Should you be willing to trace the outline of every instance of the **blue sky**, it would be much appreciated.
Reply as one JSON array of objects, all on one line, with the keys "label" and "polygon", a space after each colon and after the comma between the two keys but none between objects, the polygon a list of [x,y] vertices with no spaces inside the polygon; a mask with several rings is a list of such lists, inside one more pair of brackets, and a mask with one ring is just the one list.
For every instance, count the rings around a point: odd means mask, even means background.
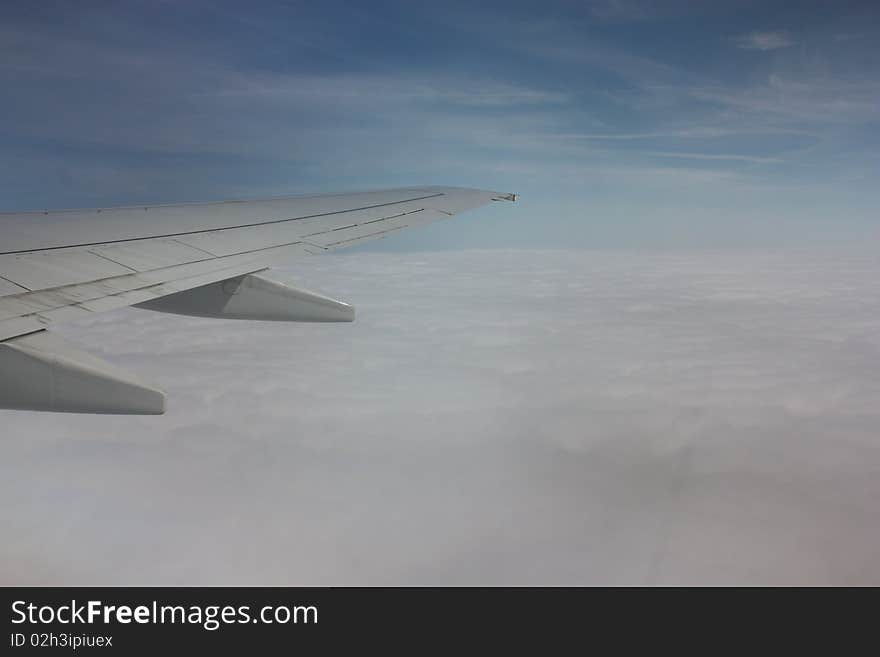
[{"label": "blue sky", "polygon": [[456,184],[519,192],[522,202],[395,237],[380,248],[409,249],[509,246],[624,248],[754,247],[876,240],[880,150],[880,12],[875,3],[694,3],[608,0],[600,2],[251,2],[5,2],[0,10],[0,144],[0,192],[4,209],[201,200],[421,184]]}]

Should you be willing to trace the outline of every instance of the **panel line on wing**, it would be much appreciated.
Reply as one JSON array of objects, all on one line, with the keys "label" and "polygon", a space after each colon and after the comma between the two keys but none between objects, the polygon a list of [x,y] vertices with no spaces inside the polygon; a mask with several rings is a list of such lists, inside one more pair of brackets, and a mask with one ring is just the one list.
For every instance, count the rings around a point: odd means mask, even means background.
[{"label": "panel line on wing", "polygon": [[[23,292],[30,292],[30,289],[22,285],[0,275],[0,281],[7,283],[15,288],[19,288]],[[12,294],[18,293],[18,290],[12,292]],[[7,297],[7,294],[2,295]]]},{"label": "panel line on wing", "polygon": [[364,241],[370,239],[375,239],[390,233],[407,227],[406,224],[371,233],[329,243],[325,245],[317,244],[310,242],[305,242],[309,245],[327,251],[335,247],[346,244],[351,244],[360,241]]},{"label": "panel line on wing", "polygon": [[219,254],[213,253],[202,247],[197,246],[193,244],[187,244],[179,240],[172,238],[171,242],[172,241],[182,246],[191,248],[206,254],[213,258],[221,257]]},{"label": "panel line on wing", "polygon": [[87,243],[76,244],[0,252],[0,255],[9,255],[33,253],[39,253],[64,249],[71,249],[141,241],[166,238],[172,238],[181,236],[221,232],[231,230],[279,224],[308,219],[337,215],[395,205],[444,196],[444,192],[429,195],[348,209],[302,216],[298,217],[245,224],[158,235],[111,240]]},{"label": "panel line on wing", "polygon": [[[331,229],[308,234],[303,236],[304,239],[324,235],[338,231],[355,228],[371,224],[389,221],[401,217],[425,211],[425,208],[419,208],[417,209],[371,220]],[[349,240],[343,240],[338,242],[334,242],[335,245]],[[359,239],[363,236],[360,236],[354,239]],[[370,233],[373,234],[380,234],[378,233]]]},{"label": "panel line on wing", "polygon": [[88,249],[87,252],[98,257],[125,268],[129,270],[133,273],[137,273],[138,270],[105,255],[99,252]]}]

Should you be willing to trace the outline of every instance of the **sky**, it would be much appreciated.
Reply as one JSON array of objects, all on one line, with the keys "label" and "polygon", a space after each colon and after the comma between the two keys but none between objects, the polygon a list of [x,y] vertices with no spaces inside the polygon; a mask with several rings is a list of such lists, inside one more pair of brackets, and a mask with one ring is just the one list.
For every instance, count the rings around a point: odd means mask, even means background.
[{"label": "sky", "polygon": [[168,413],[161,417],[103,417],[0,411],[0,584],[440,584],[880,584],[880,323],[877,207],[880,86],[880,11],[873,2],[629,2],[160,2],[3,2],[0,6],[0,190],[3,210],[193,201],[420,185],[464,185],[520,194],[518,199],[338,253],[290,262],[276,276],[356,305],[354,324],[320,325],[205,320],[124,309],[52,328],[71,342],[153,382],[168,393]]},{"label": "sky", "polygon": [[345,2],[191,2],[4,2],[0,12],[0,196],[4,210],[221,199],[410,185],[449,184],[518,192],[522,202],[516,209],[496,209],[464,228],[434,227],[368,248],[400,250],[476,247],[723,248],[826,244],[876,238],[880,85],[880,9],[873,2],[645,2],[621,0],[590,2]]}]

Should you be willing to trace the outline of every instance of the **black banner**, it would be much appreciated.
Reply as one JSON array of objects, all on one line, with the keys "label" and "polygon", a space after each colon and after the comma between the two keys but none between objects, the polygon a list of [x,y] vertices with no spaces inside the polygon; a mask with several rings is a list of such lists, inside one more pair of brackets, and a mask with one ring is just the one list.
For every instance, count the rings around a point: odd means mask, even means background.
[{"label": "black banner", "polygon": [[[785,632],[789,627],[784,618],[809,607],[813,615],[820,611],[825,625],[829,618],[806,598],[788,592],[649,590],[630,589],[464,588],[335,589],[314,588],[3,588],[3,601],[6,632],[4,655],[47,649],[129,654],[165,650],[249,650],[272,647],[328,649],[404,645],[416,650],[439,646],[467,648],[477,639],[490,645],[562,645],[573,641],[582,645],[611,640],[617,648],[647,642],[663,642],[715,632],[729,642],[742,640],[760,631]],[[802,631],[809,614],[799,616],[795,627]]]}]

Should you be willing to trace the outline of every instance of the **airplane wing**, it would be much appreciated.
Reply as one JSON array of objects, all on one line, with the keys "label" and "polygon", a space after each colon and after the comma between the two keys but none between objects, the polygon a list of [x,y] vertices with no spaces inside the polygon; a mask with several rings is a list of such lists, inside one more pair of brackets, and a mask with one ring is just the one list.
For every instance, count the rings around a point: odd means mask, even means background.
[{"label": "airplane wing", "polygon": [[318,254],[383,237],[408,227],[426,224],[495,201],[516,200],[513,194],[452,187],[423,187],[355,193],[194,204],[15,213],[0,213],[0,408],[26,410],[96,413],[163,414],[165,394],[140,379],[80,350],[45,329],[51,325],[130,305],[157,311],[208,317],[283,321],[354,321],[354,310],[348,304],[274,280],[265,273],[272,265],[301,255]]}]

